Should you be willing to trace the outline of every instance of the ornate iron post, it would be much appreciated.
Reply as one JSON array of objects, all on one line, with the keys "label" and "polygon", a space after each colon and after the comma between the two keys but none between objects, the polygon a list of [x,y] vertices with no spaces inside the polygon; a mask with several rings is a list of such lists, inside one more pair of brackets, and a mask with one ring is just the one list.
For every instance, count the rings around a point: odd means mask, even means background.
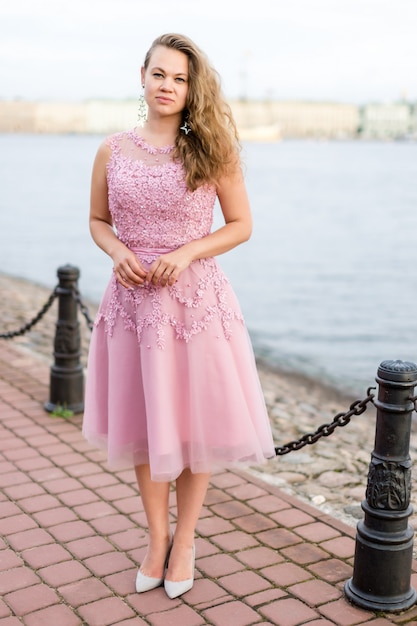
[{"label": "ornate iron post", "polygon": [[84,384],[83,369],[80,363],[81,347],[79,324],[77,314],[77,302],[73,293],[77,291],[77,284],[80,273],[77,267],[67,265],[59,268],[57,272],[59,283],[57,290],[59,302],[58,318],[54,343],[54,352],[55,364],[51,367],[50,378],[50,400],[45,404],[45,408],[49,413],[62,408],[77,413],[84,411]]},{"label": "ornate iron post", "polygon": [[357,524],[356,544],[353,575],[345,585],[345,593],[349,600],[365,609],[395,612],[407,609],[415,603],[417,596],[416,591],[410,586],[414,531],[407,521],[412,512],[410,504],[411,476],[411,463],[409,452],[412,413],[414,409],[413,390],[417,380],[417,367],[414,363],[398,361],[383,361],[378,370],[376,380],[379,385],[378,399],[374,401],[377,408],[375,444],[369,468],[366,498],[361,504],[366,517]]}]

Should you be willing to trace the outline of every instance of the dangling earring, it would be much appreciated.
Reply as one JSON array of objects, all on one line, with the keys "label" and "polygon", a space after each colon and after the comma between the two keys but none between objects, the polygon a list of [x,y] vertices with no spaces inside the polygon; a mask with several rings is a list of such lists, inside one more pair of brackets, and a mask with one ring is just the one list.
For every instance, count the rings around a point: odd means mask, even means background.
[{"label": "dangling earring", "polygon": [[144,85],[142,85],[142,91],[139,97],[138,116],[138,121],[140,126],[143,127],[145,123],[147,120],[147,106],[144,95]]},{"label": "dangling earring", "polygon": [[181,131],[186,135],[188,135],[191,130],[192,130],[188,122],[189,118],[189,113],[187,112],[184,119],[183,124],[180,128]]}]

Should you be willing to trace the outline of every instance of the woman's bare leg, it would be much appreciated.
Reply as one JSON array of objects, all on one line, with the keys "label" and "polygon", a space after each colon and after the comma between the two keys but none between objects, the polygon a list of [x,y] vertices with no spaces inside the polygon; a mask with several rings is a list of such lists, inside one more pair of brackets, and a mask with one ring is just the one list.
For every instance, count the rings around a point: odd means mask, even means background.
[{"label": "woman's bare leg", "polygon": [[194,474],[186,468],[176,480],[177,512],[177,524],[167,572],[165,578],[171,581],[180,581],[188,579],[192,577],[192,548],[194,544],[195,536],[195,530],[201,511],[210,478],[210,474],[204,474],[200,473]]},{"label": "woman's bare leg", "polygon": [[166,482],[156,482],[151,479],[149,465],[140,465],[135,467],[136,476],[140,493],[144,507],[149,529],[149,543],[146,555],[141,564],[140,571],[148,577],[159,578],[163,577],[165,562],[170,543],[171,537],[169,527],[169,491],[170,483]]}]

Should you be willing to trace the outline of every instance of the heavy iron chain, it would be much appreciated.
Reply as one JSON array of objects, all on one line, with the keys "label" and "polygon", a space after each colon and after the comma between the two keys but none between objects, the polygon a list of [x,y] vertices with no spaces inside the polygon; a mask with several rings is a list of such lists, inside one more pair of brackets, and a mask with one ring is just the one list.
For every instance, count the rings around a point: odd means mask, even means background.
[{"label": "heavy iron chain", "polygon": [[376,387],[369,387],[367,391],[367,397],[362,400],[357,400],[352,403],[348,411],[339,413],[334,417],[331,423],[322,425],[313,433],[308,433],[302,436],[300,439],[292,441],[282,446],[275,447],[275,452],[276,456],[284,455],[295,450],[298,450],[302,448],[306,445],[314,444],[316,442],[322,437],[326,437],[332,434],[336,428],[346,426],[350,421],[352,416],[364,413],[369,402],[373,402],[374,394],[370,391]]},{"label": "heavy iron chain", "polygon": [[82,300],[81,296],[78,290],[74,288],[72,291],[73,298],[75,299],[79,306],[80,310],[84,317],[90,330],[93,330],[94,322],[91,317],[90,317],[88,308]]},{"label": "heavy iron chain", "polygon": [[[23,335],[34,327],[44,316],[51,307],[54,301],[58,296],[59,285],[57,285],[52,292],[47,301],[36,315],[27,323],[17,330],[0,333],[0,339],[9,339]],[[75,289],[69,291],[78,305],[86,320],[89,329],[92,330],[94,322],[91,318],[87,307],[82,300],[79,291]]]},{"label": "heavy iron chain", "polygon": [[[321,425],[315,432],[303,435],[300,439],[289,442],[283,446],[275,447],[275,452],[276,456],[284,455],[308,445],[315,444],[320,438],[330,436],[337,427],[341,427],[346,426],[354,415],[358,416],[366,411],[368,403],[373,402],[374,394],[370,391],[376,387],[369,387],[367,391],[367,397],[362,400],[357,400],[352,403],[348,411],[339,413],[334,417],[331,423]],[[58,286],[56,286],[49,297],[47,301],[34,318],[19,329],[15,331],[9,331],[4,333],[0,333],[0,339],[8,339],[23,335],[39,322],[50,308],[58,295]],[[70,292],[77,303],[81,312],[85,318],[89,329],[92,330],[94,323],[89,314],[88,308],[83,301],[78,290],[74,288]],[[417,400],[417,397],[412,400]]]},{"label": "heavy iron chain", "polygon": [[55,288],[44,305],[31,321],[27,323],[19,329],[15,331],[11,331],[0,333],[0,339],[8,339],[23,335],[24,334],[31,329],[34,325],[38,323],[50,308],[57,296],[57,286]]}]

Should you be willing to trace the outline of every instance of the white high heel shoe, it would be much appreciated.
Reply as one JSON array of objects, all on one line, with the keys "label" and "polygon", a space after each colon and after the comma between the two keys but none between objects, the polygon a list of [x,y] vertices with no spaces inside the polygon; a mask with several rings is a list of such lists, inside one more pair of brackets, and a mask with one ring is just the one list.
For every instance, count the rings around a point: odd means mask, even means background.
[{"label": "white high heel shoe", "polygon": [[188,579],[181,581],[172,581],[165,579],[164,584],[165,591],[169,598],[173,599],[181,595],[190,590],[193,586],[194,582],[195,560],[195,547],[193,544],[192,553],[192,577]]},{"label": "white high heel shoe", "polygon": [[[162,585],[164,579],[163,577],[159,578],[151,577],[144,574],[139,569],[136,578],[136,589],[137,593],[142,593],[156,588]],[[170,553],[172,546],[172,538],[167,554],[164,567],[164,572],[167,566]]]},{"label": "white high heel shoe", "polygon": [[142,593],[156,588],[162,585],[164,578],[156,578],[147,576],[139,570],[136,577],[136,589],[137,593]]}]

